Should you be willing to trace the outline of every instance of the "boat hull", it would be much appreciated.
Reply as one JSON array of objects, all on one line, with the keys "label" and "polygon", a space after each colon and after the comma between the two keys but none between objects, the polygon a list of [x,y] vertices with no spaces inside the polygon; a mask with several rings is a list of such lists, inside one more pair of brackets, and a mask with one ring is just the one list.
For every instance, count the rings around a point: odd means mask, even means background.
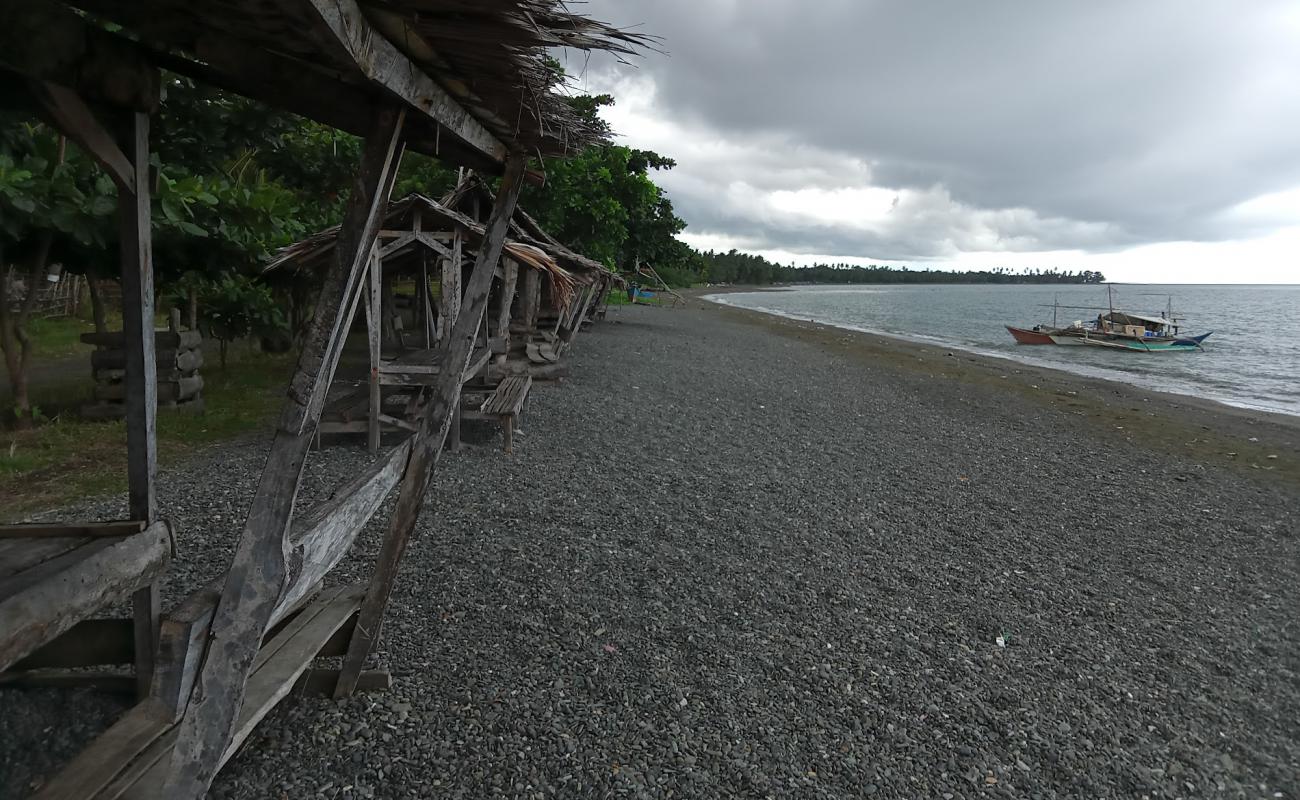
[{"label": "boat hull", "polygon": [[1048,334],[1043,332],[1018,328],[1010,326],[1005,326],[1012,336],[1019,344],[1034,345],[1046,345],[1055,344],[1053,337]]}]

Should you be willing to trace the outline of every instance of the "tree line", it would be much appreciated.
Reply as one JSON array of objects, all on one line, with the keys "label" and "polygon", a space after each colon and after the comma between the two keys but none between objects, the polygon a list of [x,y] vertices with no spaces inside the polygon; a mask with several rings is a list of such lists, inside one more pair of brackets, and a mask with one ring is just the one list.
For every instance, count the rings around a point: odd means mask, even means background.
[{"label": "tree line", "polygon": [[1104,275],[1099,271],[1028,268],[1018,270],[1002,267],[983,270],[954,271],[938,269],[915,269],[882,265],[818,264],[802,267],[780,265],[757,255],[732,250],[725,252],[706,251],[700,256],[701,278],[711,283],[766,285],[781,283],[847,284],[1097,284],[1105,281]]}]

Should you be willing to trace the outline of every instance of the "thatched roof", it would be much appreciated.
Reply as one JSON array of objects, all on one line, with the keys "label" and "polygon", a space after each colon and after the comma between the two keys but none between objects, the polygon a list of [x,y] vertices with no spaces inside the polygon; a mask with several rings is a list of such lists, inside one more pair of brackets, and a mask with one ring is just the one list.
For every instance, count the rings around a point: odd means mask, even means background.
[{"label": "thatched roof", "polygon": [[366,132],[376,103],[398,101],[409,106],[410,146],[469,165],[492,169],[513,148],[535,155],[561,155],[601,137],[601,133],[582,121],[553,89],[557,78],[545,60],[550,47],[569,47],[631,55],[650,41],[570,12],[560,0],[205,0],[67,0],[67,4],[118,26],[168,68],[359,134]]},{"label": "thatched roof", "polygon": [[[537,221],[520,206],[516,205],[510,231],[512,237],[523,241],[532,241],[549,253],[568,269],[577,273],[604,274],[621,283],[622,279],[605,265],[571,250],[545,231]],[[470,200],[477,196],[486,209],[490,209],[495,203],[495,195],[479,176],[471,175],[454,189],[441,199],[441,204],[448,209],[464,210]]]},{"label": "thatched roof", "polygon": [[[551,280],[553,295],[560,305],[567,305],[579,285],[590,285],[601,279],[619,281],[618,277],[600,264],[568,250],[538,228],[541,240],[523,233],[518,226],[512,225],[512,235],[504,245],[505,253],[526,267],[543,271]],[[459,227],[464,233],[467,254],[473,253],[486,233],[483,225],[444,204],[419,194],[413,194],[390,203],[381,224],[382,230],[409,231],[413,229],[413,215],[418,212],[421,216],[421,229],[426,232],[449,231]],[[280,250],[263,271],[268,272],[285,269],[314,270],[324,267],[336,244],[339,228],[337,224]],[[422,245],[413,242],[392,253],[385,260],[386,265],[401,268],[404,259],[415,254]]]}]

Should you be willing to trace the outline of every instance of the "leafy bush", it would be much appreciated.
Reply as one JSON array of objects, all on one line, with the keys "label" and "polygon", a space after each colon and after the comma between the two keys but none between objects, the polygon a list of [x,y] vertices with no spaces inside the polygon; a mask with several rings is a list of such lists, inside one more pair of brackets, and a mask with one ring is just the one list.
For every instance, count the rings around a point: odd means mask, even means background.
[{"label": "leafy bush", "polygon": [[228,345],[232,341],[252,336],[270,336],[287,330],[287,320],[268,287],[245,276],[233,273],[226,273],[214,281],[191,276],[185,281],[197,291],[200,330],[207,336],[217,339],[220,344],[221,366],[225,368]]}]

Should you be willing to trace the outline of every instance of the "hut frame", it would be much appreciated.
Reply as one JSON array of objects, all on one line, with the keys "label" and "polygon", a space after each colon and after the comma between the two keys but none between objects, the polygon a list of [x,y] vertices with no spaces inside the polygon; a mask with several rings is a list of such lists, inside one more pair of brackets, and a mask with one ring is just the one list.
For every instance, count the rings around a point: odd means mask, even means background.
[{"label": "hut frame", "polygon": [[[215,774],[321,653],[344,656],[332,693],[343,697],[368,683],[364,664],[377,638],[393,583],[453,420],[526,170],[526,154],[558,154],[595,136],[546,93],[541,51],[556,44],[629,53],[639,39],[564,12],[554,0],[518,0],[508,9],[457,23],[454,4],[440,21],[438,0],[361,5],[355,0],[291,0],[273,5],[244,0],[195,5],[179,0],[7,0],[0,10],[0,100],[35,108],[100,163],[118,186],[124,321],[129,519],[119,522],[0,527],[0,604],[0,669],[121,663],[123,650],[134,667],[139,702],[39,791],[42,798],[202,797]],[[174,533],[157,506],[155,337],[150,215],[149,122],[159,100],[162,67],[365,136],[361,161],[334,250],[260,480],[227,573],[162,615],[157,582],[172,554]],[[437,347],[440,366],[414,432],[322,505],[295,515],[296,495],[348,329],[363,297],[380,309],[367,268],[376,255],[380,220],[406,147],[504,175],[473,264]],[[320,588],[394,488],[399,492],[374,573],[364,587]],[[130,620],[95,621],[91,616],[129,597],[133,611]],[[466,50],[499,40],[511,43],[492,59]],[[118,25],[130,36],[108,31],[100,20]]]}]

